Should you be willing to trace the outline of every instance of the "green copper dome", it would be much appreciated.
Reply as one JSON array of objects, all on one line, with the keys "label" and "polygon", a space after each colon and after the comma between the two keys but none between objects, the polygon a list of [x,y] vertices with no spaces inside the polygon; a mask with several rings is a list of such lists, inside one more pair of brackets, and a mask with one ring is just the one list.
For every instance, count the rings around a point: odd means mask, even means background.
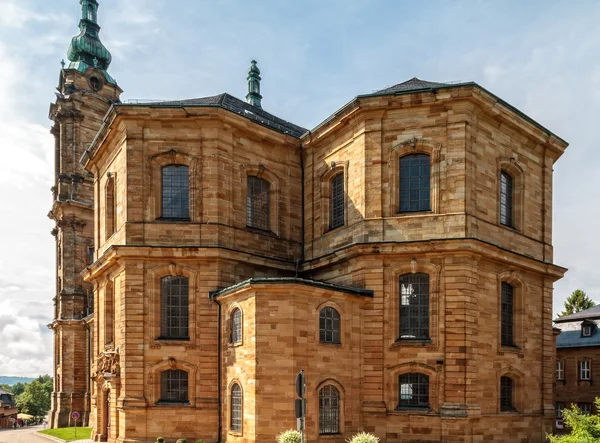
[{"label": "green copper dome", "polygon": [[68,52],[68,58],[70,62],[68,69],[75,69],[82,72],[91,67],[102,71],[109,83],[116,83],[106,71],[110,65],[112,58],[110,53],[100,40],[99,35],[100,27],[97,22],[97,13],[98,5],[97,0],[80,0],[82,7],[82,16],[79,24],[80,34],[74,37],[71,42]]}]

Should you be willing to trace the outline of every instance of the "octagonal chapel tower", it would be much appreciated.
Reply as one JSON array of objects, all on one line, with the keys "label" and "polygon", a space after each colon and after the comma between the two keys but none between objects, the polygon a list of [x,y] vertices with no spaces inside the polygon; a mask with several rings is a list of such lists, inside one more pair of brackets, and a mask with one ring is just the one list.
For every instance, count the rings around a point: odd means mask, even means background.
[{"label": "octagonal chapel tower", "polygon": [[111,61],[111,55],[99,39],[100,28],[97,22],[97,12],[98,4],[96,0],[81,0],[82,14],[79,26],[81,33],[73,38],[68,51],[69,62],[61,70],[56,95],[56,102],[50,106],[49,118],[54,122],[51,132],[55,137],[55,183],[53,189],[53,202],[49,217],[57,222],[52,234],[56,237],[56,294],[54,300],[54,319],[50,327],[54,332],[54,387],[50,417],[52,427],[68,426],[71,411],[80,411],[84,425],[88,420],[90,406],[89,389],[89,343],[90,329],[94,327],[90,316],[92,312],[91,285],[83,282],[80,273],[93,259],[94,243],[93,239],[94,219],[93,203],[94,199],[93,178],[79,163],[82,154],[94,138],[110,105],[118,101],[122,91],[107,71]]}]

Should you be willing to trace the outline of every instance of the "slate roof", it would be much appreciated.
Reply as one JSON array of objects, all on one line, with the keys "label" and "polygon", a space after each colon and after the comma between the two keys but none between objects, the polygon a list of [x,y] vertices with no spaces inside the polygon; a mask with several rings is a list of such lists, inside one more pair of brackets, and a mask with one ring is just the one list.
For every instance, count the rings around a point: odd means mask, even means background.
[{"label": "slate roof", "polygon": [[569,331],[564,331],[559,334],[556,339],[557,348],[589,347],[596,346],[600,346],[600,331],[595,329],[591,337],[582,337],[581,330]]},{"label": "slate roof", "polygon": [[237,98],[227,93],[223,93],[218,95],[206,97],[181,100],[154,102],[134,105],[138,106],[165,107],[219,107],[228,110],[281,133],[290,135],[296,138],[300,138],[308,130],[277,117],[259,108]]},{"label": "slate roof", "polygon": [[586,319],[600,319],[600,305],[595,306],[564,317],[560,317],[554,320],[555,323],[561,323],[578,321],[582,321]]},{"label": "slate roof", "polygon": [[274,277],[272,278],[252,278],[231,286],[215,291],[210,294],[211,298],[236,290],[251,284],[300,284],[310,286],[341,292],[349,293],[354,295],[372,297],[374,296],[373,291],[367,289],[345,286],[317,280],[306,279],[294,277]]},{"label": "slate roof", "polygon": [[14,395],[14,394],[8,391],[7,391],[0,387],[0,395],[5,394],[12,395],[10,396]]},{"label": "slate roof", "polygon": [[419,79],[415,77],[412,79],[378,91],[372,94],[366,94],[369,95],[378,95],[393,94],[403,92],[411,92],[420,90],[444,87],[456,86],[457,84],[442,83],[436,82],[432,82]]}]

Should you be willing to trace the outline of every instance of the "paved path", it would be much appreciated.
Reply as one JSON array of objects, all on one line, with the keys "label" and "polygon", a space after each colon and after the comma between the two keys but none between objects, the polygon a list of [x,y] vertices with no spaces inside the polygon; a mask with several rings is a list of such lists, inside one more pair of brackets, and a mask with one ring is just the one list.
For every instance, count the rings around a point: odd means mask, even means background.
[{"label": "paved path", "polygon": [[[52,440],[36,435],[35,432],[43,429],[43,426],[33,426],[29,427],[19,428],[16,430],[8,430],[0,429],[0,443],[52,443]],[[76,442],[71,443],[90,443],[92,440],[79,440]]]}]

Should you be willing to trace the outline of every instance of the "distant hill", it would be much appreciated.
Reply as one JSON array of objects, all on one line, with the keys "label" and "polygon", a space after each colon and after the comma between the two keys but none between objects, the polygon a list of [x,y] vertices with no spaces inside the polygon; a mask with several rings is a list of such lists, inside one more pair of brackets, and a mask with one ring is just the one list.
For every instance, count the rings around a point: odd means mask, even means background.
[{"label": "distant hill", "polygon": [[10,386],[12,386],[20,382],[23,383],[28,383],[36,379],[36,378],[23,377],[13,376],[0,376],[0,385],[2,384],[6,384]]}]

